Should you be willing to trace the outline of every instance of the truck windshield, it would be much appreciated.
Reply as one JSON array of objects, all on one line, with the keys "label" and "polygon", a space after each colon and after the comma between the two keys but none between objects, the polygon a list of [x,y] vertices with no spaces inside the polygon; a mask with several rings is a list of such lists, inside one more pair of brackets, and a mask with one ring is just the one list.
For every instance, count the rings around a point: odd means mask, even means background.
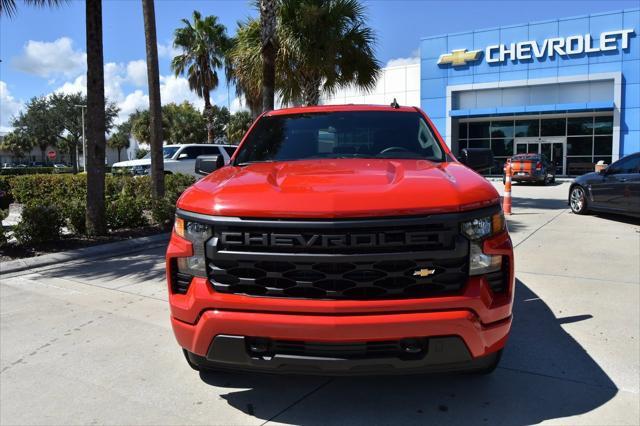
[{"label": "truck windshield", "polygon": [[444,152],[422,115],[417,112],[361,111],[351,111],[268,116],[260,119],[256,125],[248,135],[237,156],[236,165],[241,165],[257,162],[339,158],[382,158],[405,159],[423,159],[440,162],[445,160]]}]

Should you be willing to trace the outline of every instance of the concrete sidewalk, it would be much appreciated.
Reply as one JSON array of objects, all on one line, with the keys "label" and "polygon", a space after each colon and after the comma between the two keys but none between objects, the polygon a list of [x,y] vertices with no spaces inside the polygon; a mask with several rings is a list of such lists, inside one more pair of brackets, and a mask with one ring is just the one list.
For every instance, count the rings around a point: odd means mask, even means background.
[{"label": "concrete sidewalk", "polygon": [[640,226],[619,217],[575,216],[566,209],[567,183],[547,187],[514,185],[514,214],[508,220],[516,250],[517,290],[513,332],[500,368],[489,377],[455,375],[379,378],[288,377],[240,374],[198,374],[187,366],[170,329],[162,246],[88,263],[78,260],[41,270],[32,269],[0,276],[0,424],[301,424],[308,425],[347,424],[529,424],[543,422],[553,424],[639,424],[640,326]]}]

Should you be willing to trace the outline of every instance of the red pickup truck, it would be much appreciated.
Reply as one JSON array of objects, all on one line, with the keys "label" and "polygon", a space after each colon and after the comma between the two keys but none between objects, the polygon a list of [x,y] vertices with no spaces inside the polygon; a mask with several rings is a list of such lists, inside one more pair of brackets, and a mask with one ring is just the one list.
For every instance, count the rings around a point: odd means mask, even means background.
[{"label": "red pickup truck", "polygon": [[514,286],[513,249],[495,188],[472,169],[492,167],[492,157],[482,150],[465,150],[459,160],[454,157],[427,116],[415,107],[347,105],[294,108],[268,112],[257,119],[227,166],[218,156],[200,157],[195,165],[200,173],[212,172],[187,190],[177,202],[177,217],[166,256],[172,327],[189,364],[195,369],[234,370],[312,374],[385,374],[459,370],[488,373],[497,366],[511,327]]}]

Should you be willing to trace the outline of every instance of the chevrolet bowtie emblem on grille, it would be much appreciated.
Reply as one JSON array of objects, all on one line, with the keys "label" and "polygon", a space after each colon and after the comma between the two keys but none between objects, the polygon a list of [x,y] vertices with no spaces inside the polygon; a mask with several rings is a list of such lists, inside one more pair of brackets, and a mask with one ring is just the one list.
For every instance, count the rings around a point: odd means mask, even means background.
[{"label": "chevrolet bowtie emblem on grille", "polygon": [[415,276],[423,277],[427,277],[434,274],[436,270],[434,269],[419,269],[421,270],[417,270],[412,274]]},{"label": "chevrolet bowtie emblem on grille", "polygon": [[444,54],[440,55],[439,59],[437,63],[439,65],[450,64],[456,66],[464,65],[468,62],[472,62],[478,60],[482,51],[481,50],[467,51],[467,49],[457,49],[450,52],[452,53]]}]

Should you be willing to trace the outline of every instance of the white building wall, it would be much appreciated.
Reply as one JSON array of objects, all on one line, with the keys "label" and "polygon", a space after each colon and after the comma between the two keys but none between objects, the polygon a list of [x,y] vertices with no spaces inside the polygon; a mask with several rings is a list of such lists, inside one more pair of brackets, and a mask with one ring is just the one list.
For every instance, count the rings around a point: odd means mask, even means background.
[{"label": "white building wall", "polygon": [[381,105],[390,104],[395,98],[401,106],[413,106],[420,107],[420,64],[411,64],[398,66],[383,68],[374,89],[368,92],[352,87],[341,90],[329,97],[322,97],[320,103],[325,105],[348,104],[379,104]]}]

